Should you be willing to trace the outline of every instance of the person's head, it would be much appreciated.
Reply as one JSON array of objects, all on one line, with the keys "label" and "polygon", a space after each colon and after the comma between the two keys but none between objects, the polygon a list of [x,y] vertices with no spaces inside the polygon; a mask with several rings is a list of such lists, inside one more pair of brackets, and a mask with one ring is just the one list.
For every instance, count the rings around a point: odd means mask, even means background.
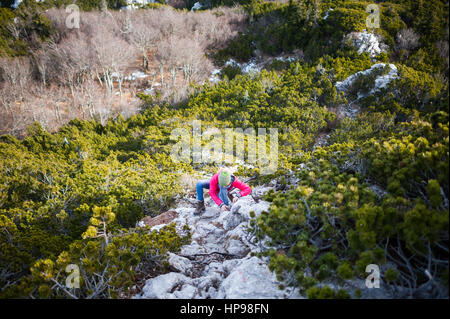
[{"label": "person's head", "polygon": [[218,182],[220,186],[225,187],[229,186],[229,185],[231,182],[231,171],[225,168],[221,170],[218,178]]}]

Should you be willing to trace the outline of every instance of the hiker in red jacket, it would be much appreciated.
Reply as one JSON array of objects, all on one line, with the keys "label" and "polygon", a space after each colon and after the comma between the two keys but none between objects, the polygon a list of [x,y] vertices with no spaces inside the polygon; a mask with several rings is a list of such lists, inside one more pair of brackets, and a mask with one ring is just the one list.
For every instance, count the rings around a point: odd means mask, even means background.
[{"label": "hiker in red jacket", "polygon": [[217,173],[209,180],[202,180],[198,182],[196,187],[197,191],[197,197],[198,201],[195,213],[193,214],[198,215],[204,211],[205,209],[203,193],[203,189],[209,189],[209,194],[216,204],[220,207],[221,211],[229,210],[229,201],[228,192],[235,188],[239,189],[240,192],[233,196],[232,200],[234,204],[238,199],[251,193],[251,188],[246,184],[235,177],[228,169],[224,168]]}]

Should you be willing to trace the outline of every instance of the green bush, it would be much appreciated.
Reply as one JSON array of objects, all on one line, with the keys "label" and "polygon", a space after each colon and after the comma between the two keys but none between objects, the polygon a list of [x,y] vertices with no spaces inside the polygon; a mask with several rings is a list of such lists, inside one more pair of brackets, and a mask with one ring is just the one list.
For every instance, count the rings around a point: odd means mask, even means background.
[{"label": "green bush", "polygon": [[[98,122],[75,119],[52,134],[38,124],[30,126],[27,137],[21,140],[8,136],[0,137],[0,228],[0,276],[1,297],[89,297],[119,297],[145,273],[155,275],[166,272],[164,253],[177,250],[190,239],[188,234],[177,234],[171,225],[158,233],[133,227],[144,216],[155,216],[171,207],[175,196],[186,192],[179,183],[181,175],[216,171],[215,165],[172,162],[170,155],[173,142],[169,137],[174,128],[191,129],[192,120],[202,120],[202,127],[235,128],[279,128],[279,169],[271,175],[261,176],[259,168],[239,167],[238,175],[255,175],[255,183],[263,184],[276,179],[278,187],[265,195],[272,206],[250,223],[258,239],[269,238],[270,248],[260,254],[269,257],[269,267],[279,279],[297,287],[310,298],[349,298],[348,292],[324,286],[323,282],[365,278],[368,263],[380,265],[387,283],[407,287],[413,292],[429,280],[422,270],[430,254],[434,279],[448,286],[448,168],[448,79],[444,60],[436,50],[436,42],[448,40],[448,16],[443,1],[385,1],[379,3],[383,14],[380,32],[391,51],[373,59],[367,54],[358,54],[354,47],[342,41],[349,32],[363,30],[368,1],[311,1],[280,3],[253,0],[240,2],[250,17],[248,28],[229,43],[228,47],[214,54],[221,64],[232,57],[239,61],[248,60],[257,52],[273,55],[297,50],[299,60],[293,63],[275,62],[269,68],[278,71],[242,75],[237,67],[227,66],[222,70],[228,81],[194,87],[189,99],[177,105],[158,104],[159,100],[140,93],[144,111],[125,120],[120,116],[102,125]],[[0,8],[0,55],[26,55],[31,43],[28,38],[12,39],[7,28],[16,13],[29,34],[36,33],[37,46],[51,35],[50,23],[38,12],[52,6],[64,6],[68,1],[38,3],[26,0],[17,11]],[[359,100],[360,112],[355,118],[341,118],[349,103],[344,96],[338,95],[334,84],[357,72],[370,68],[375,61],[396,64],[400,76],[378,93]],[[396,35],[403,28],[411,28],[420,35],[420,46],[408,56],[393,52]],[[71,263],[78,264],[83,273],[82,290],[65,292],[62,284],[66,277],[65,266]],[[387,72],[385,67],[366,77],[359,78],[348,98],[353,99],[358,92],[370,92],[376,76]],[[86,284],[104,272],[106,280],[101,291],[91,291]],[[83,10],[99,9],[100,1],[80,1]],[[317,148],[317,138],[329,133],[329,139]],[[212,1],[210,5],[232,5],[235,1]],[[119,8],[123,1],[108,1],[110,8]],[[361,291],[354,291],[354,297],[361,297]]]},{"label": "green bush", "polygon": [[[350,279],[354,277],[364,278],[367,264],[376,264],[381,266],[389,262],[395,264],[399,273],[406,268],[398,254],[412,256],[410,261],[415,265],[426,261],[428,251],[440,257],[435,265],[438,273],[445,272],[445,244],[443,240],[448,234],[448,207],[445,200],[448,196],[448,116],[443,112],[420,115],[416,112],[408,121],[394,125],[394,117],[388,113],[362,114],[354,120],[343,121],[330,138],[329,146],[316,149],[306,161],[306,166],[298,171],[299,186],[284,191],[268,193],[266,199],[272,202],[270,209],[258,217],[255,228],[260,238],[267,236],[271,238],[271,245],[285,247],[286,255],[275,257],[269,250],[270,266],[281,278],[288,278],[289,273],[296,273],[294,284],[302,290],[310,288],[305,283],[316,280],[321,281],[332,278]],[[389,282],[406,286],[412,284],[390,269],[386,274]],[[427,280],[420,268],[414,266],[415,289]],[[377,196],[364,180],[383,188],[384,194]],[[319,292],[314,289],[307,294],[316,298]],[[303,275],[306,269],[311,269],[310,278]],[[336,259],[330,256],[337,256],[339,266],[334,273]],[[425,118],[434,119],[432,124]]]},{"label": "green bush", "polygon": [[337,270],[337,272],[338,276],[343,279],[349,279],[353,278],[354,275],[352,267],[350,263],[346,261],[345,261],[340,264]]},{"label": "green bush", "polygon": [[223,78],[227,77],[226,78],[230,80],[234,79],[237,75],[242,75],[242,72],[239,66],[235,65],[228,65],[224,67],[223,66],[221,73],[221,77]]},{"label": "green bush", "polygon": [[[148,229],[131,229],[125,232],[110,237],[108,245],[102,240],[82,240],[73,242],[67,251],[63,251],[54,262],[50,259],[37,261],[31,268],[31,277],[27,279],[30,285],[39,286],[38,290],[24,289],[36,297],[43,298],[56,297],[99,298],[116,298],[127,290],[135,281],[135,277],[148,272],[163,272],[167,266],[164,261],[165,251],[177,251],[190,237],[179,237],[173,224],[158,231],[154,231],[150,233]],[[71,274],[66,271],[67,265],[78,265],[81,275],[79,288],[65,288],[67,276]],[[98,286],[95,290],[89,287]]]},{"label": "green bush", "polygon": [[349,299],[350,297],[347,291],[342,289],[335,291],[331,288],[326,285],[322,287],[313,287],[308,289],[307,292],[307,297],[310,299]]}]

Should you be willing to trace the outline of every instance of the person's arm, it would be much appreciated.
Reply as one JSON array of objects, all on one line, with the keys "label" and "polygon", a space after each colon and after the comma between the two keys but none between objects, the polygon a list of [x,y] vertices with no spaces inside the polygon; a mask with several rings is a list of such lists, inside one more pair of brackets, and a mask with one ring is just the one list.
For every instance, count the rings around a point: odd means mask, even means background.
[{"label": "person's arm", "polygon": [[217,195],[219,191],[218,182],[218,174],[215,174],[211,179],[210,184],[209,193],[211,197],[218,206],[221,207],[225,204],[223,202]]},{"label": "person's arm", "polygon": [[252,191],[250,186],[236,178],[233,184],[233,187],[240,189],[240,191],[237,195],[238,197],[242,197],[246,196],[252,192],[250,191]]}]

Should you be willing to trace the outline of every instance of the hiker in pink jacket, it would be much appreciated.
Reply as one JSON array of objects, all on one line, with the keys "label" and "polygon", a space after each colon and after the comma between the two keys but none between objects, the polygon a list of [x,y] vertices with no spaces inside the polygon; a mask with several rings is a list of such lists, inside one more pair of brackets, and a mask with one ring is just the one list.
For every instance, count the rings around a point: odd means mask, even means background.
[{"label": "hiker in pink jacket", "polygon": [[209,194],[214,201],[221,209],[221,211],[229,210],[229,200],[228,193],[235,188],[239,189],[241,191],[233,196],[232,200],[234,204],[238,199],[251,193],[251,187],[238,179],[227,169],[222,169],[209,180],[202,180],[197,183],[197,197],[198,201],[195,213],[193,214],[198,215],[204,211],[205,209],[203,193],[203,189],[209,189]]}]

